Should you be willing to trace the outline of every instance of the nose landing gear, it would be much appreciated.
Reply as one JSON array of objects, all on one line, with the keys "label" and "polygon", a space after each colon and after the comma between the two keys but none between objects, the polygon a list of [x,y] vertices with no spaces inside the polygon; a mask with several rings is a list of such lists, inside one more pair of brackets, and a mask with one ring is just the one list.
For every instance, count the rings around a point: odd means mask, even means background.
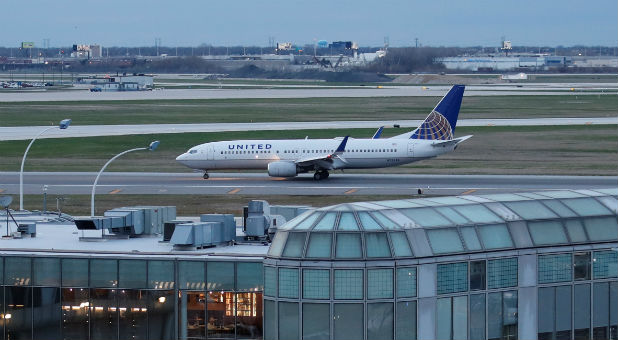
[{"label": "nose landing gear", "polygon": [[329,172],[326,170],[318,170],[320,171],[316,171],[314,175],[314,180],[320,180],[325,179],[329,177]]},{"label": "nose landing gear", "polygon": [[203,175],[203,179],[209,179],[209,175],[206,171]]}]

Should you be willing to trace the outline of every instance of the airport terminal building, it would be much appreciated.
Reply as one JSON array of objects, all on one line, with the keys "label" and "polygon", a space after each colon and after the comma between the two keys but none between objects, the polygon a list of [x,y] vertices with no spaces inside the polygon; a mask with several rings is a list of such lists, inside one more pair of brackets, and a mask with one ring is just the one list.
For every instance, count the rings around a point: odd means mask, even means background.
[{"label": "airport terminal building", "polygon": [[235,245],[181,251],[153,236],[101,242],[79,242],[76,226],[38,225],[36,238],[0,240],[1,280],[0,339],[429,339],[618,339],[618,189],[604,189],[446,197],[352,203],[311,210],[280,226],[271,245],[240,241]]}]

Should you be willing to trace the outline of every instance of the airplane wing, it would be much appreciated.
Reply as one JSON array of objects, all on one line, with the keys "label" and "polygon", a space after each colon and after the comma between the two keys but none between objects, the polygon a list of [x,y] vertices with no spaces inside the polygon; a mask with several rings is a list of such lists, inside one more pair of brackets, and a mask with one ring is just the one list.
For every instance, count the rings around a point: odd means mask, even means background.
[{"label": "airplane wing", "polygon": [[317,165],[322,168],[332,168],[332,165],[335,159],[339,159],[344,163],[348,163],[341,155],[344,151],[349,136],[346,136],[334,152],[330,154],[319,155],[311,157],[303,158],[299,159],[294,162],[301,167],[306,167],[312,165]]},{"label": "airplane wing", "polygon": [[372,138],[373,139],[379,139],[383,131],[384,127],[385,126],[381,126],[375,133]]},{"label": "airplane wing", "polygon": [[434,147],[447,147],[451,146],[456,145],[472,137],[474,135],[467,135],[469,136],[465,136],[445,141],[441,141],[430,144]]}]

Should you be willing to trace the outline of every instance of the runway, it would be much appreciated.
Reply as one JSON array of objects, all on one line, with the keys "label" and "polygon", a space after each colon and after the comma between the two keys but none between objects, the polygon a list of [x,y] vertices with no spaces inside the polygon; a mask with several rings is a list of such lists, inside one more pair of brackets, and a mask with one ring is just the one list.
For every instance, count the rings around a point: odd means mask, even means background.
[{"label": "runway", "polygon": [[[333,121],[311,122],[274,122],[252,123],[212,123],[190,124],[158,124],[124,125],[73,125],[67,130],[52,129],[38,138],[56,138],[79,137],[110,136],[142,134],[178,133],[197,132],[255,131],[262,130],[292,130],[315,129],[347,129],[387,127],[397,124],[403,128],[413,129],[421,124],[423,120],[400,120],[396,121]],[[457,126],[544,126],[571,125],[599,125],[618,124],[618,117],[566,118],[556,117],[558,118],[508,119],[462,119],[457,122]],[[20,127],[0,127],[0,141],[15,140],[28,140],[43,130],[46,126],[22,126]]]},{"label": "runway", "polygon": [[[273,178],[264,173],[211,173],[210,180],[203,180],[200,173],[121,173],[109,172],[102,175],[97,186],[97,194],[190,194],[215,195],[416,195],[419,188],[426,194],[436,195],[486,194],[511,192],[577,189],[614,188],[618,186],[618,176],[567,176],[453,175],[363,174],[343,174],[339,172],[333,172],[328,180],[314,181],[311,174],[305,174],[292,179]],[[43,194],[43,185],[48,185],[48,194],[55,195],[82,194],[90,194],[96,173],[61,172],[57,173],[35,172],[25,172],[24,177],[24,194]],[[0,172],[0,194],[19,194],[19,172]]]}]

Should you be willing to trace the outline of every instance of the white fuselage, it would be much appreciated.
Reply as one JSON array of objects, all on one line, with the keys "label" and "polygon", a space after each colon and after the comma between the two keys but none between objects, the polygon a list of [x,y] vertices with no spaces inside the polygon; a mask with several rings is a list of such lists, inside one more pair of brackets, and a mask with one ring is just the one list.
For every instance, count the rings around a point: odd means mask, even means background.
[{"label": "white fuselage", "polygon": [[[334,139],[304,139],[282,140],[246,140],[213,142],[197,145],[178,157],[177,161],[191,168],[203,170],[223,169],[227,170],[236,169],[267,169],[269,163],[278,161],[289,162],[296,162],[310,158],[333,154],[341,142],[341,138]],[[354,139],[350,138],[347,142],[344,152],[340,153],[340,157],[334,158],[329,168],[337,169],[381,168],[401,165],[424,159],[434,157],[453,150],[455,145],[445,147],[432,145],[437,141],[399,138],[377,139]],[[313,169],[306,169],[299,172],[311,171]]]}]

